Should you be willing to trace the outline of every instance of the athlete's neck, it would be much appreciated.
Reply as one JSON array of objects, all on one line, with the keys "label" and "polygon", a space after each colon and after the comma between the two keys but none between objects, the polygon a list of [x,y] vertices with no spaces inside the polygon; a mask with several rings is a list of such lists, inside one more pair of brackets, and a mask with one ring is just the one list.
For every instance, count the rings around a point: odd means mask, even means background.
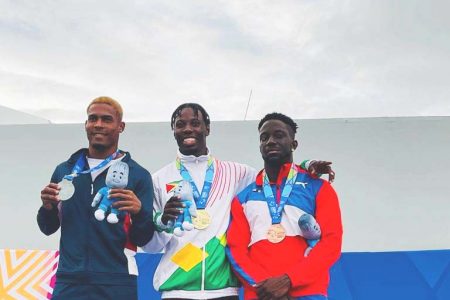
[{"label": "athlete's neck", "polygon": [[265,161],[264,166],[265,171],[268,177],[270,182],[276,182],[278,178],[279,173],[283,165],[287,163],[292,163],[293,159],[291,157],[291,159],[280,161]]},{"label": "athlete's neck", "polygon": [[[110,156],[117,151],[117,147],[112,148],[108,149],[100,149],[90,146],[88,149],[88,157],[90,158],[101,159],[105,159]],[[122,156],[120,155],[120,153],[118,157]]]}]

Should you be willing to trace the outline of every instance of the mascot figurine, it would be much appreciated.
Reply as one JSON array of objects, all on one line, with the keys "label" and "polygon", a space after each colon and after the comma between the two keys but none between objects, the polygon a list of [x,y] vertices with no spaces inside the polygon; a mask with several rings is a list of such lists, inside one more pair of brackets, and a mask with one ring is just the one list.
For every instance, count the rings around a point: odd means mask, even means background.
[{"label": "mascot figurine", "polygon": [[195,227],[192,223],[192,218],[197,216],[196,210],[196,206],[195,202],[193,198],[192,187],[188,181],[182,181],[178,186],[175,191],[174,195],[179,196],[180,200],[184,204],[183,213],[178,216],[175,222],[174,227],[173,234],[177,236],[183,236],[185,231],[190,231]]},{"label": "mascot figurine", "polygon": [[94,207],[100,202],[99,208],[95,211],[94,215],[97,220],[100,221],[104,220],[106,214],[110,209],[110,212],[107,218],[107,221],[112,224],[118,223],[119,219],[118,218],[120,211],[112,206],[113,203],[119,199],[115,198],[108,198],[110,190],[114,188],[122,189],[126,187],[128,183],[129,168],[127,164],[123,162],[119,161],[114,163],[109,167],[106,178],[105,182],[106,186],[100,189],[97,193],[92,202],[91,206]]},{"label": "mascot figurine", "polygon": [[301,215],[298,221],[299,226],[303,237],[305,238],[308,245],[308,248],[305,250],[304,257],[307,257],[312,249],[318,242],[321,236],[321,230],[319,225],[315,218],[311,215],[306,213],[302,215]]}]

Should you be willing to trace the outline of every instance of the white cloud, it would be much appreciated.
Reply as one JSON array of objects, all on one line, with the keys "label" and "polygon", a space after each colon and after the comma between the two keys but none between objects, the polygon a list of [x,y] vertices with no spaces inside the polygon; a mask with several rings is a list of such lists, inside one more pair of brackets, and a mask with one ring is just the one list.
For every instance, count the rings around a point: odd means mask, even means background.
[{"label": "white cloud", "polygon": [[89,100],[100,95],[110,95],[123,103],[126,117],[134,121],[166,121],[177,104],[191,100],[203,103],[214,119],[243,119],[249,93],[253,89],[248,119],[259,118],[268,111],[279,110],[298,118],[415,115],[449,115],[450,41],[446,38],[450,22],[446,16],[449,6],[446,1],[326,1],[138,1],[131,2],[115,1],[0,1],[0,80],[0,104],[40,115],[55,122],[78,122],[84,120],[84,109]]}]

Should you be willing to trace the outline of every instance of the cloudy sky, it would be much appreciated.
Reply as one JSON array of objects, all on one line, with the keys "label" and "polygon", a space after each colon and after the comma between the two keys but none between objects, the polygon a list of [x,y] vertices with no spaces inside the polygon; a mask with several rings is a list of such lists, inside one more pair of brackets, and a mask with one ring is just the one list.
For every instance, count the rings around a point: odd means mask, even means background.
[{"label": "cloudy sky", "polygon": [[52,1],[0,0],[0,105],[34,114],[56,122],[82,122],[85,118],[84,109],[90,100],[101,95],[108,95],[120,101],[125,108],[125,121],[167,121],[175,107],[182,102],[195,101],[204,105],[214,120],[243,120],[251,91],[247,119],[257,119],[271,111],[285,112],[295,118],[312,118],[450,115],[450,1],[335,0],[249,1],[238,0],[216,1],[136,1],[96,0]]}]

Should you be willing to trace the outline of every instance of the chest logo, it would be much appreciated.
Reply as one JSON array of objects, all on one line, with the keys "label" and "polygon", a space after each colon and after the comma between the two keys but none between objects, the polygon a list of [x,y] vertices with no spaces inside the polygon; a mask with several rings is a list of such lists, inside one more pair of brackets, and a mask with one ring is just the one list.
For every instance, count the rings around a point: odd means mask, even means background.
[{"label": "chest logo", "polygon": [[308,182],[301,182],[299,181],[294,184],[298,185],[302,185],[304,189],[305,187],[306,189],[306,184],[307,186]]}]

